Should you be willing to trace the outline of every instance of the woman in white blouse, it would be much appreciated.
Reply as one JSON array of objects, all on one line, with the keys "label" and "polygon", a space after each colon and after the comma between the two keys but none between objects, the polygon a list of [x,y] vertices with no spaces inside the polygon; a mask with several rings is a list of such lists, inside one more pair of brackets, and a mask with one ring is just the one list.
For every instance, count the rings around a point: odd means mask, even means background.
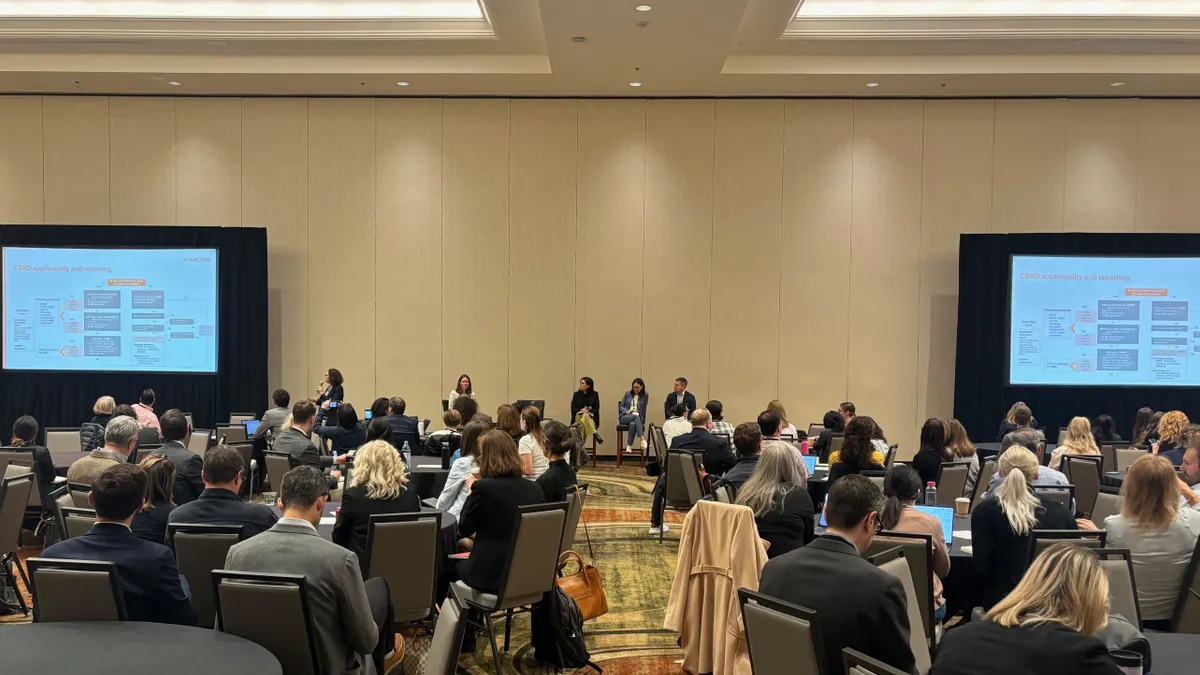
[{"label": "woman in white blouse", "polygon": [[541,424],[541,415],[539,409],[533,406],[528,406],[521,411],[521,427],[524,432],[518,445],[518,450],[523,466],[525,477],[535,480],[549,468],[549,459],[546,450],[546,443]]},{"label": "woman in white blouse", "polygon": [[476,398],[475,392],[473,391],[471,379],[468,375],[464,373],[459,378],[455,389],[451,390],[448,396],[447,403],[448,410],[453,408],[456,400],[460,397],[468,397],[472,399]]}]

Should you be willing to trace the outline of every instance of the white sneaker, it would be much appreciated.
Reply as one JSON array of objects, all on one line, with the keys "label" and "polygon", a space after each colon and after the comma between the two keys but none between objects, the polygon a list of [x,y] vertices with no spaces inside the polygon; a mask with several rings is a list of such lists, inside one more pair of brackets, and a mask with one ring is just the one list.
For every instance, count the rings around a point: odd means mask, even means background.
[{"label": "white sneaker", "polygon": [[657,535],[666,533],[670,531],[670,528],[664,524],[659,527],[652,527],[648,530],[650,535]]}]

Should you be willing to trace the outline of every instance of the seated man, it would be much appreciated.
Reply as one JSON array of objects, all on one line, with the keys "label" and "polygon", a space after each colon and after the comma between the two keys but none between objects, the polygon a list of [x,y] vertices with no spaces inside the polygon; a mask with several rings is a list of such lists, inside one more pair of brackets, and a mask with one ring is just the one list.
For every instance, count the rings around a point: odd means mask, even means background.
[{"label": "seated man", "polygon": [[[1013,420],[1016,425],[1016,429],[1003,437],[1002,442],[1011,445],[1010,437],[1019,432],[1024,431],[1032,431],[1038,438],[1041,443],[1045,443],[1045,436],[1043,432],[1032,428],[1033,418],[1032,412],[1027,406],[1019,405],[1013,415]],[[1036,448],[1033,452],[1037,454]]]},{"label": "seated man", "polygon": [[714,486],[731,485],[739,491],[743,484],[749,480],[757,467],[762,439],[761,429],[757,423],[742,423],[735,428],[733,435],[733,441],[737,451],[737,461]]},{"label": "seated man", "polygon": [[283,516],[271,529],[261,535],[234,545],[229,551],[225,565],[226,570],[301,575],[306,578],[307,596],[311,608],[318,654],[323,658],[322,671],[330,675],[354,672],[365,665],[362,661],[368,653],[373,657],[376,673],[385,673],[384,657],[391,654],[395,641],[388,587],[384,579],[374,578],[363,582],[357,557],[353,552],[323,539],[317,530],[328,495],[327,483],[319,470],[310,466],[300,466],[289,471],[282,479],[278,499]]},{"label": "seated man", "polygon": [[[274,444],[274,451],[289,453],[289,466],[293,468],[304,465],[311,466],[323,471],[335,464],[345,464],[347,456],[343,455],[335,459],[331,456],[321,454],[310,438],[317,419],[317,409],[315,404],[308,400],[301,400],[294,404],[292,412],[293,427],[280,433]],[[336,489],[341,475],[339,471],[332,471],[328,477],[329,489]]]},{"label": "seated man", "polygon": [[[1000,456],[1011,447],[1017,445],[1027,448],[1037,456],[1040,447],[1044,441],[1044,437],[1040,437],[1035,429],[1023,428],[1006,435],[1001,445],[1001,451],[995,458],[998,467]],[[1070,485],[1069,479],[1061,472],[1046,466],[1038,465],[1036,474],[1030,484],[1035,485]],[[986,492],[982,495],[981,499],[991,498],[993,490],[1000,484],[1004,476],[998,469],[991,478]],[[1074,509],[1075,505],[1073,501],[1070,508]]]},{"label": "seated man", "polygon": [[254,435],[254,440],[266,439],[268,435],[274,438],[278,436],[281,428],[286,419],[291,412],[290,403],[290,393],[285,389],[277,389],[272,394],[272,400],[274,407],[265,411]]},{"label": "seated man", "polygon": [[124,416],[112,417],[105,428],[104,439],[104,447],[93,450],[88,456],[78,459],[69,467],[67,475],[68,482],[91,485],[105,470],[113,466],[126,463],[136,447],[140,428],[135,418]]},{"label": "seated man", "polygon": [[49,558],[114,562],[117,568],[128,619],[132,621],[195,625],[196,617],[185,582],[180,576],[171,550],[164,545],[139,539],[131,531],[130,524],[145,500],[148,478],[141,466],[117,463],[104,470],[94,482],[88,500],[96,512],[96,522],[89,531],[46,548],[39,557]]},{"label": "seated man", "polygon": [[674,405],[671,411],[671,416],[664,423],[662,427],[663,435],[668,447],[672,447],[672,442],[674,437],[687,433],[692,429],[687,416],[688,414],[687,406],[682,403]]},{"label": "seated man", "polygon": [[905,592],[900,580],[876,567],[861,556],[869,547],[879,524],[879,511],[885,502],[882,493],[867,477],[847,474],[830,487],[824,512],[828,527],[825,533],[807,545],[774,558],[765,564],[759,591],[764,594],[814,610],[820,623],[825,649],[818,657],[823,659],[831,673],[841,666],[843,648],[852,648],[900,670],[916,673],[915,660],[910,647],[910,629]]},{"label": "seated man", "polygon": [[[168,516],[168,525],[175,523],[223,525],[242,525],[242,539],[247,539],[267,530],[277,522],[278,518],[272,509],[266,505],[244,502],[239,496],[245,476],[244,462],[238,451],[225,444],[208,451],[203,459],[202,474],[204,489],[195,500],[173,509]],[[168,415],[164,415],[164,424]]]},{"label": "seated man", "polygon": [[173,502],[177,505],[183,505],[196,499],[205,489],[202,477],[203,458],[192,452],[184,445],[183,440],[187,437],[189,430],[186,418],[179,410],[172,409],[164,413],[160,418],[161,432],[165,443],[152,453],[164,456],[171,460],[175,467],[176,473],[173,490]]},{"label": "seated man", "polygon": [[406,401],[399,396],[389,399],[389,413],[386,418],[391,428],[392,442],[396,450],[402,450],[405,442],[409,443],[410,451],[419,453],[419,446],[418,419],[414,416],[408,416],[404,414],[406,410]]},{"label": "seated man", "polygon": [[[766,410],[757,417],[757,421],[762,437],[761,447],[765,447],[767,443],[774,441],[784,442],[781,437],[782,421],[778,413],[771,410]],[[792,451],[793,458],[806,485],[810,475],[800,450],[793,445],[788,443]]]},{"label": "seated man", "polygon": [[692,449],[704,451],[704,467],[706,472],[714,477],[722,475],[736,464],[737,460],[730,449],[726,440],[711,433],[712,427],[711,415],[708,410],[701,408],[691,414],[691,430],[674,438],[670,444],[670,449]]}]

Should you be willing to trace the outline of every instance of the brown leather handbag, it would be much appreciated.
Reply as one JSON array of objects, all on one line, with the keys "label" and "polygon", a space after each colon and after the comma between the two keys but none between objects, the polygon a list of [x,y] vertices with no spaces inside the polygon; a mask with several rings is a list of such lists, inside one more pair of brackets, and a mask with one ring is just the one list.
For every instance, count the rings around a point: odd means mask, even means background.
[{"label": "brown leather handbag", "polygon": [[[585,564],[581,556],[573,550],[564,552],[560,557],[558,565],[556,583],[564,592],[575,600],[585,621],[604,615],[608,610],[606,596],[598,569],[590,564]],[[564,575],[563,570],[573,561],[578,564],[578,572]]]}]

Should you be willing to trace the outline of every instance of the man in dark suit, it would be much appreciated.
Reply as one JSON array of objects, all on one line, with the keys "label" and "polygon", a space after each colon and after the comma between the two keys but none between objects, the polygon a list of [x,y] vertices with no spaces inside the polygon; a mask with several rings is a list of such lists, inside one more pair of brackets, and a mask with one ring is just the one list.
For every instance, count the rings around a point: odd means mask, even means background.
[{"label": "man in dark suit", "polygon": [[197,499],[205,488],[203,478],[203,460],[200,456],[190,452],[183,442],[188,432],[188,424],[185,416],[179,410],[173,409],[164,413],[160,418],[160,422],[164,444],[152,453],[164,456],[171,460],[177,470],[173,490],[173,500],[176,505],[182,505]]},{"label": "man in dark suit", "polygon": [[877,531],[884,495],[867,477],[849,475],[841,478],[830,488],[825,508],[826,532],[808,545],[772,559],[764,566],[759,592],[815,611],[824,642],[826,668],[832,672],[840,668],[843,647],[853,648],[900,670],[916,674],[915,660],[911,650],[906,596],[901,582],[861,557],[861,552],[866,551]]},{"label": "man in dark suit", "polygon": [[389,413],[386,418],[391,430],[391,442],[397,450],[401,450],[405,442],[409,443],[410,451],[420,453],[419,446],[420,436],[418,432],[418,417],[405,415],[406,403],[403,398],[397,396],[389,399]]},{"label": "man in dark suit", "polygon": [[171,550],[164,545],[139,539],[129,530],[133,517],[143,504],[148,480],[146,473],[139,465],[117,464],[104,470],[93,484],[88,500],[96,512],[96,522],[88,532],[49,547],[42,552],[41,557],[49,558],[114,562],[116,566],[129,621],[195,625],[196,617],[185,581],[180,576]]},{"label": "man in dark suit", "polygon": [[706,472],[714,476],[720,476],[733,467],[737,462],[726,440],[711,433],[713,425],[711,415],[706,409],[702,408],[691,413],[692,430],[688,433],[673,437],[670,449],[680,449],[701,450],[705,453],[703,462]]},{"label": "man in dark suit", "polygon": [[[289,464],[292,468],[305,465],[324,471],[337,464],[344,464],[346,460],[345,455],[335,458],[320,453],[310,437],[312,430],[316,423],[316,405],[310,400],[301,400],[294,404],[292,412],[293,420],[292,428],[282,432],[274,442],[274,452],[286,452],[289,456]],[[330,489],[335,489],[341,476],[340,472],[332,471],[328,477]]]},{"label": "man in dark suit", "polygon": [[219,446],[207,452],[203,459],[202,474],[204,489],[195,500],[173,509],[168,517],[168,523],[242,525],[242,540],[254,536],[272,527],[279,518],[267,505],[246,503],[238,496],[244,480],[245,467],[242,457],[233,447]]},{"label": "man in dark suit", "polygon": [[683,377],[675,378],[673,392],[668,395],[664,403],[664,418],[671,418],[671,412],[675,405],[682,403],[687,407],[687,416],[690,417],[697,407],[696,399],[694,395],[686,390],[688,383],[687,379]]}]

